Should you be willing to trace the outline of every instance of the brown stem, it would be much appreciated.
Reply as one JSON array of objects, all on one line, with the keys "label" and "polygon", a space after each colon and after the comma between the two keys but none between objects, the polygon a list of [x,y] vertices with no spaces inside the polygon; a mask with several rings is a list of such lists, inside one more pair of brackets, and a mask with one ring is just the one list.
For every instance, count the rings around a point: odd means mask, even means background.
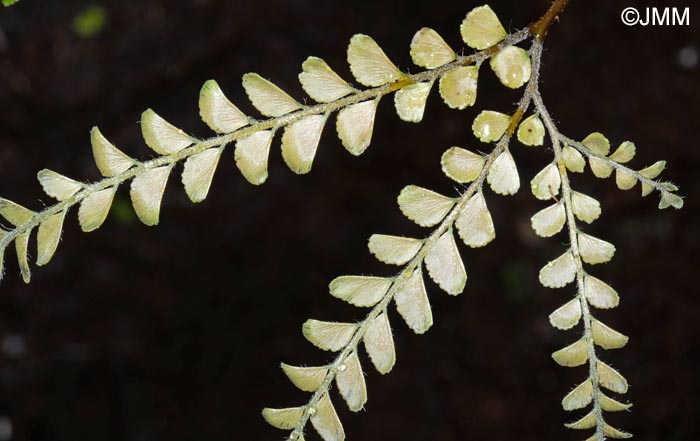
[{"label": "brown stem", "polygon": [[570,0],[555,0],[551,6],[541,18],[529,26],[529,31],[532,36],[539,41],[544,40],[548,29],[552,23],[566,7]]}]

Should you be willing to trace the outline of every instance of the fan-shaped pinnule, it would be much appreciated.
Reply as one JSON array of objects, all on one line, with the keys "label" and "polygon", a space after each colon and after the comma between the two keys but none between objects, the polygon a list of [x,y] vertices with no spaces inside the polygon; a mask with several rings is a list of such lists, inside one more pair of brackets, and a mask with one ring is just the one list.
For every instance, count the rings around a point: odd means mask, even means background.
[{"label": "fan-shaped pinnule", "polygon": [[472,130],[474,134],[480,141],[485,143],[498,141],[506,131],[510,123],[510,116],[494,111],[485,110],[479,113],[472,124]]}]

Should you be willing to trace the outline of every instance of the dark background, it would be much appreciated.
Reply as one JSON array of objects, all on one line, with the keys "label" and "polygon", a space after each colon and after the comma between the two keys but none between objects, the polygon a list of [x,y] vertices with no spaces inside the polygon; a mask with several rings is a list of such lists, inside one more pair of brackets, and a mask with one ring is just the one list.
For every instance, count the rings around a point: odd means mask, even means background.
[{"label": "dark background", "polygon": [[[397,119],[389,96],[381,102],[372,145],[363,157],[354,158],[342,148],[331,119],[326,129],[311,174],[297,177],[284,166],[275,139],[268,182],[258,189],[245,182],[234,165],[232,148],[225,151],[208,200],[193,207],[181,189],[179,171],[170,178],[158,228],[144,227],[134,216],[124,184],[106,224],[95,233],[80,233],[74,209],[67,218],[62,244],[50,265],[35,270],[31,285],[22,284],[11,248],[6,253],[6,276],[0,289],[0,433],[18,440],[277,440],[287,434],[268,426],[259,415],[263,406],[298,406],[309,398],[286,381],[278,362],[309,365],[330,361],[332,356],[312,347],[299,332],[304,319],[356,320],[365,313],[328,296],[327,283],[340,274],[391,274],[396,270],[373,261],[365,247],[371,233],[422,235],[427,233],[401,216],[394,199],[404,185],[413,183],[454,195],[457,188],[440,173],[439,156],[453,144],[484,151],[470,132],[471,121],[481,108],[509,112],[521,92],[503,89],[486,67],[482,72],[477,106],[462,112],[448,109],[433,90],[423,123],[414,126]],[[371,34],[400,67],[416,73],[407,51],[413,33],[424,25],[437,29],[454,48],[461,47],[458,26],[472,2],[383,2],[158,0],[104,1],[109,23],[97,37],[85,38],[74,33],[71,22],[91,2],[25,0],[0,12],[0,195],[35,209],[52,203],[35,180],[36,171],[46,167],[85,181],[100,178],[89,151],[89,128],[95,124],[124,151],[142,160],[153,156],[140,138],[139,115],[148,106],[197,137],[211,136],[197,114],[198,89],[212,77],[243,110],[257,116],[240,86],[240,75],[255,70],[302,100],[296,76],[307,55],[319,55],[348,80],[345,49],[353,32]],[[627,27],[620,23],[620,10],[649,3],[574,0],[546,41],[541,87],[546,104],[566,135],[580,139],[591,131],[603,131],[615,145],[629,138],[637,144],[637,169],[663,158],[670,162],[664,177],[677,183],[686,197],[684,210],[657,210],[658,194],[641,199],[639,187],[625,193],[589,174],[573,176],[573,186],[601,200],[603,217],[585,230],[618,246],[613,262],[589,270],[618,289],[622,305],[596,316],[632,337],[626,348],[601,355],[629,379],[632,413],[608,416],[611,423],[645,441],[700,440],[700,356],[697,288],[699,67],[680,61],[681,54],[697,54],[700,46],[699,3],[657,1],[657,6],[691,7],[691,26]],[[543,289],[536,280],[539,267],[562,252],[567,238],[538,239],[529,227],[529,217],[545,205],[528,192],[530,178],[550,160],[550,150],[512,146],[524,185],[514,198],[486,194],[496,225],[497,239],[485,249],[460,249],[470,276],[465,293],[454,299],[428,283],[436,323],[426,336],[415,336],[392,310],[398,361],[392,373],[381,377],[365,362],[369,395],[366,412],[351,414],[337,395],[333,396],[350,440],[574,440],[589,435],[565,430],[563,423],[576,417],[561,411],[560,398],[586,376],[586,368],[562,369],[551,360],[550,353],[575,339],[578,331],[558,332],[548,325],[547,315],[573,295],[573,286],[560,290]],[[492,5],[509,31],[525,26],[547,9],[548,1],[492,1]]]}]

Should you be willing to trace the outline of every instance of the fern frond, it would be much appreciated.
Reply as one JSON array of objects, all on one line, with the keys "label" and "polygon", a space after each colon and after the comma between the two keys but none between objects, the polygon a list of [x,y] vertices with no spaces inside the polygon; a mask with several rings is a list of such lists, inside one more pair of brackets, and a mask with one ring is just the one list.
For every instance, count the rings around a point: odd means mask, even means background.
[{"label": "fern frond", "polygon": [[[599,177],[606,174],[607,168],[628,171],[620,162],[628,162],[634,154],[634,146],[630,143],[623,143],[609,159],[610,143],[601,133],[593,133],[580,143],[576,143],[561,136],[538,92],[533,99],[537,110],[542,117],[553,146],[556,190],[551,190],[552,180],[543,177],[553,173],[540,172],[537,184],[533,179],[533,193],[540,199],[546,199],[546,193],[538,191],[541,185],[548,185],[551,192],[549,198],[553,199],[561,186],[562,197],[555,206],[563,206],[570,244],[565,254],[554,262],[550,262],[540,273],[540,280],[545,287],[562,287],[575,280],[577,289],[575,297],[552,313],[549,318],[553,327],[563,330],[571,329],[583,319],[584,334],[579,340],[553,353],[552,357],[559,365],[570,367],[588,364],[588,378],[564,397],[562,407],[568,411],[582,409],[592,405],[591,411],[576,421],[564,425],[568,428],[578,430],[595,428],[595,433],[588,440],[602,441],[608,438],[628,438],[633,435],[614,428],[606,422],[604,413],[625,410],[632,405],[621,403],[603,394],[602,387],[623,395],[628,389],[627,380],[618,372],[600,359],[596,350],[596,345],[605,349],[619,349],[628,342],[628,337],[595,319],[591,308],[609,309],[619,305],[619,295],[611,286],[586,272],[584,264],[597,264],[607,262],[614,256],[615,247],[608,242],[582,232],[576,224],[576,219],[589,223],[600,216],[600,205],[595,199],[572,190],[567,171],[582,171],[581,160],[572,146],[588,157],[594,174]],[[534,220],[538,215],[533,216],[533,227],[537,227]]]},{"label": "fern frond", "polygon": [[[614,153],[608,156],[610,149],[609,141],[600,133],[593,133],[582,141],[576,141],[565,136],[561,135],[561,139],[569,149],[579,152],[588,158],[591,169],[596,177],[607,178],[615,171],[616,179],[616,185],[623,190],[628,190],[634,187],[638,181],[641,185],[642,196],[646,196],[655,190],[660,192],[659,210],[671,207],[678,209],[684,207],[683,198],[674,193],[679,189],[675,185],[669,182],[655,180],[665,168],[666,161],[658,161],[651,165],[640,170],[634,170],[624,165],[632,159],[636,151],[635,145],[629,141],[625,141],[616,149]],[[584,160],[582,156],[579,162]]]},{"label": "fern frond", "polygon": [[[363,342],[372,363],[380,374],[388,373],[395,363],[396,357],[388,310],[392,300],[409,327],[417,333],[424,333],[432,326],[433,317],[423,278],[423,265],[431,277],[447,294],[458,295],[464,290],[467,274],[455,241],[455,226],[466,245],[473,247],[482,247],[495,238],[493,223],[483,195],[483,185],[508,149],[510,139],[530,103],[535,87],[531,80],[509,125],[492,151],[487,156],[480,156],[454,146],[443,155],[441,163],[446,175],[460,182],[473,181],[455,200],[415,185],[405,187],[397,199],[401,209],[407,217],[420,225],[437,227],[423,240],[397,236],[373,235],[369,242],[369,250],[382,262],[404,266],[395,277],[355,276],[341,276],[332,281],[329,287],[332,295],[354,305],[372,308],[363,320],[357,323],[339,323],[309,320],[303,326],[304,336],[317,347],[338,353],[321,382],[315,376],[313,386],[318,385],[307,404],[296,409],[302,409],[299,419],[289,437],[293,441],[303,439],[303,433],[309,420],[324,441],[344,440],[344,432],[334,411],[329,421],[336,431],[330,434],[325,424],[318,424],[313,420],[321,408],[325,413],[330,404],[329,389],[334,381],[351,411],[357,411],[365,405],[366,391],[357,347]],[[539,68],[541,50],[533,52],[533,64]],[[500,179],[513,182],[507,171],[498,175]],[[276,410],[264,409],[264,416]],[[298,386],[298,377],[290,378]]]},{"label": "fern frond", "polygon": [[[323,130],[331,113],[338,111],[336,129],[341,142],[351,154],[360,155],[367,149],[371,141],[377,107],[382,97],[395,92],[395,105],[398,116],[404,121],[419,122],[422,118],[427,98],[434,82],[438,80],[447,92],[446,103],[455,108],[453,99],[460,101],[459,108],[474,104],[476,77],[469,79],[471,92],[465,97],[462,89],[465,78],[460,72],[476,72],[480,64],[506,48],[525,40],[529,34],[528,28],[511,34],[503,35],[483,50],[467,56],[456,56],[435,31],[418,31],[411,44],[411,52],[415,62],[428,70],[414,74],[406,74],[400,71],[371,37],[358,34],[351,39],[348,49],[348,62],[357,81],[372,88],[364,90],[355,89],[339,76],[320,58],[310,57],[303,63],[299,81],[309,96],[320,104],[308,106],[302,104],[270,81],[254,73],[244,74],[242,84],[253,106],[269,119],[258,121],[246,115],[228,99],[214,80],[205,81],[199,96],[199,112],[202,119],[218,136],[202,140],[192,137],[150,109],[142,113],[141,128],[145,144],[160,156],[143,162],[132,158],[106,139],[96,126],[91,132],[91,143],[95,162],[104,179],[94,183],[85,183],[48,170],[40,171],[38,178],[45,192],[60,201],[38,212],[28,211],[20,220],[10,212],[7,220],[16,228],[6,231],[0,238],[0,256],[13,241],[16,245],[23,279],[28,283],[31,275],[26,250],[30,235],[38,228],[38,266],[48,263],[58,244],[65,215],[72,206],[79,205],[78,218],[84,232],[97,230],[106,220],[119,184],[131,180],[131,200],[138,218],[147,226],[157,225],[160,219],[160,205],[169,176],[178,162],[185,162],[181,180],[189,198],[196,203],[206,199],[221,156],[228,145],[235,144],[235,163],[247,181],[255,185],[263,184],[268,178],[268,160],[275,134],[282,128],[281,150],[284,161],[294,173],[302,174],[310,172]],[[436,57],[427,52],[431,48],[440,50]]]}]

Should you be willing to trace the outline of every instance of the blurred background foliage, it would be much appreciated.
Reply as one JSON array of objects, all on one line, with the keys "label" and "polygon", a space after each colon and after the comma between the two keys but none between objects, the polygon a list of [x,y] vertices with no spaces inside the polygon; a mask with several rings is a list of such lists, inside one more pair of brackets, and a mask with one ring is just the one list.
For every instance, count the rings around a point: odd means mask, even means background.
[{"label": "blurred background foliage", "polygon": [[[521,92],[506,90],[483,68],[476,108],[450,111],[433,92],[423,124],[411,125],[397,120],[390,97],[381,102],[373,141],[367,153],[358,159],[344,152],[331,124],[326,128],[312,173],[299,177],[287,170],[274,143],[268,183],[258,189],[246,183],[235,167],[232,148],[225,151],[208,200],[192,207],[174,174],[167,188],[159,227],[149,229],[138,222],[122,187],[106,225],[90,235],[79,232],[75,212],[69,213],[63,242],[51,264],[35,271],[32,284],[24,287],[9,251],[6,277],[0,288],[0,440],[184,440],[279,439],[284,435],[261,421],[261,407],[296,405],[308,398],[285,380],[278,363],[313,364],[331,359],[304,341],[299,329],[304,319],[352,320],[359,312],[327,295],[327,282],[339,274],[390,274],[395,270],[377,263],[366,253],[366,238],[373,233],[420,235],[425,233],[400,215],[394,199],[403,186],[412,183],[454,195],[457,189],[440,172],[439,157],[452,144],[484,151],[470,133],[471,121],[481,108],[509,112]],[[349,80],[344,50],[353,32],[371,34],[401,68],[414,72],[407,49],[414,32],[426,25],[438,30],[453,47],[460,47],[458,27],[465,13],[478,3],[446,2],[272,0],[267,2],[210,0],[56,1],[25,0],[0,12],[0,194],[36,210],[51,202],[36,183],[36,171],[46,167],[85,181],[99,179],[90,152],[88,131],[95,124],[124,151],[141,159],[153,157],[140,138],[139,115],[147,106],[196,136],[210,136],[196,109],[199,86],[212,77],[243,110],[255,114],[239,84],[242,73],[257,71],[300,99],[304,97],[295,79],[306,56],[318,55]],[[698,57],[700,41],[697,3],[679,0],[672,6],[692,8],[690,27],[625,27],[618,16],[625,6],[650,7],[646,2],[585,2],[574,0],[547,40],[542,77],[542,95],[565,134],[580,139],[593,130],[605,133],[616,145],[628,138],[637,144],[637,168],[665,158],[670,164],[665,176],[675,181],[687,197],[683,211],[656,211],[657,197],[641,199],[638,188],[622,193],[610,182],[576,174],[573,186],[601,200],[604,216],[586,230],[617,245],[614,262],[592,270],[620,291],[622,305],[600,317],[632,338],[626,349],[603,355],[631,381],[632,413],[612,416],[612,424],[633,432],[638,440],[700,440],[697,417],[700,413],[698,263]],[[537,283],[538,268],[560,253],[566,237],[543,240],[530,231],[529,217],[543,206],[523,187],[514,198],[486,194],[496,224],[497,240],[483,250],[461,249],[470,278],[463,296],[451,299],[429,284],[436,325],[424,336],[413,335],[393,312],[399,362],[392,373],[383,377],[368,368],[368,411],[355,415],[338,406],[351,440],[574,439],[558,402],[585,375],[582,369],[561,369],[550,359],[550,352],[574,340],[576,331],[561,333],[548,326],[547,315],[574,293],[570,289],[546,290]],[[491,1],[507,29],[516,30],[543,13],[549,1]],[[524,184],[550,160],[549,150],[512,146]]]}]

